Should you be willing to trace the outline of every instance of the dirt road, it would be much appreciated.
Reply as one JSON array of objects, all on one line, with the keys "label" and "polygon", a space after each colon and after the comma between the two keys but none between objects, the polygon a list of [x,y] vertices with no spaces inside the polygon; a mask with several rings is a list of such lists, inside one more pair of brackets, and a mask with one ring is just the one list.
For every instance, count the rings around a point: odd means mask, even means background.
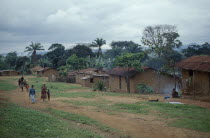
[{"label": "dirt road", "polygon": [[[3,98],[7,98],[10,102],[26,107],[42,111],[42,110],[50,107],[54,109],[61,110],[67,112],[75,113],[87,116],[103,123],[113,128],[120,130],[124,135],[132,137],[154,138],[179,137],[206,137],[210,137],[210,133],[199,132],[187,129],[171,127],[167,126],[167,120],[161,120],[154,116],[146,115],[135,114],[119,112],[114,114],[109,114],[105,112],[95,110],[95,107],[83,106],[79,106],[71,105],[61,102],[61,98],[53,98],[49,101],[44,102],[37,98],[37,102],[35,104],[31,104],[27,92],[22,92],[18,89],[10,92],[0,91],[0,96]],[[116,97],[106,96],[105,99],[110,101],[117,102],[122,101],[126,103],[133,103],[137,102],[138,98],[127,97],[114,96]],[[199,104],[202,106],[209,106],[209,104]],[[188,100],[184,100],[181,102],[193,102]],[[84,98],[79,98],[80,102],[82,100],[87,100]],[[78,100],[77,97],[73,99]],[[65,99],[71,99],[69,98],[62,98]]]}]

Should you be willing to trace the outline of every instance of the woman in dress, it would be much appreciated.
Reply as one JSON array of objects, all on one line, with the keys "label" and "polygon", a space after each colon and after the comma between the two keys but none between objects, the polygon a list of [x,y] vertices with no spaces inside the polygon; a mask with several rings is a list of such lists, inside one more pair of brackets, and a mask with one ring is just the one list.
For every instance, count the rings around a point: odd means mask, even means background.
[{"label": "woman in dress", "polygon": [[45,84],[42,86],[41,93],[41,100],[42,98],[44,102],[47,97],[46,95],[47,93],[47,88]]}]

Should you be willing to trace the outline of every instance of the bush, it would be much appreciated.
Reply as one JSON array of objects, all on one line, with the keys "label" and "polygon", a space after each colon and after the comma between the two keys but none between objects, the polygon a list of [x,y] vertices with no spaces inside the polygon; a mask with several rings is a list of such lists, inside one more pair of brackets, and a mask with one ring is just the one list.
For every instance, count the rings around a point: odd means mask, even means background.
[{"label": "bush", "polygon": [[140,93],[154,93],[154,92],[153,88],[145,84],[138,84],[137,87],[137,91]]},{"label": "bush", "polygon": [[99,91],[106,91],[105,83],[104,82],[100,80],[101,81],[98,81],[94,84],[93,89],[94,91],[98,90]]}]

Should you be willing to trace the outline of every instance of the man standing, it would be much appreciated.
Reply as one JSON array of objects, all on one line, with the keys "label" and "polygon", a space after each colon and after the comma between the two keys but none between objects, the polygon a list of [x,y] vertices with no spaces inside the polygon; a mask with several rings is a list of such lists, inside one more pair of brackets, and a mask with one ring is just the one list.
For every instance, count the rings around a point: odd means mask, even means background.
[{"label": "man standing", "polygon": [[35,103],[35,90],[33,85],[32,85],[29,91],[29,96],[31,99],[32,103]]}]

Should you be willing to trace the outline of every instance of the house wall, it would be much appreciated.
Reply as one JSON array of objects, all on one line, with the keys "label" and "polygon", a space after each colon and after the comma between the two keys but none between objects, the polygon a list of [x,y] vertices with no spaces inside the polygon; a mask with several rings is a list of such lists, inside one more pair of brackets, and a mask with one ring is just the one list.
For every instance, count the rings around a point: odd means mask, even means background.
[{"label": "house wall", "polygon": [[37,75],[40,77],[48,77],[54,75],[54,76],[58,76],[58,72],[56,70],[52,69],[47,69],[49,70],[45,70],[44,72],[37,72]]},{"label": "house wall", "polygon": [[14,71],[3,71],[2,74],[2,76],[18,76],[20,74],[18,72]]},{"label": "house wall", "polygon": [[[172,89],[173,89],[175,84],[174,83],[174,79],[173,77],[168,75],[158,74],[155,70],[149,69],[148,69],[143,72],[138,73],[134,76],[130,78],[130,92],[133,93],[137,92],[137,90],[136,88],[139,83],[142,83],[151,86],[155,92],[162,93],[167,93],[171,94]],[[116,76],[110,75],[110,84],[109,82],[110,87],[110,91],[119,92],[127,92],[127,86],[126,79],[125,77],[121,77],[121,90],[119,87],[119,76]],[[178,79],[177,82],[178,84]]]},{"label": "house wall", "polygon": [[116,92],[120,92],[125,93],[127,92],[127,87],[126,78],[125,77],[121,77],[121,88],[119,87],[120,85],[120,77],[119,76],[111,75],[109,77],[109,87],[110,91]]},{"label": "house wall", "polygon": [[77,73],[76,76],[76,83],[80,83],[79,84],[83,83],[81,79],[81,78],[86,76],[85,75],[84,73]]},{"label": "house wall", "polygon": [[183,69],[182,72],[182,88],[189,92],[189,93],[193,94],[195,90],[196,93],[205,94],[209,94],[210,92],[210,86],[209,77],[210,77],[208,72],[197,71],[193,71],[193,75],[195,76],[190,76],[189,74],[189,70],[187,70]]}]

